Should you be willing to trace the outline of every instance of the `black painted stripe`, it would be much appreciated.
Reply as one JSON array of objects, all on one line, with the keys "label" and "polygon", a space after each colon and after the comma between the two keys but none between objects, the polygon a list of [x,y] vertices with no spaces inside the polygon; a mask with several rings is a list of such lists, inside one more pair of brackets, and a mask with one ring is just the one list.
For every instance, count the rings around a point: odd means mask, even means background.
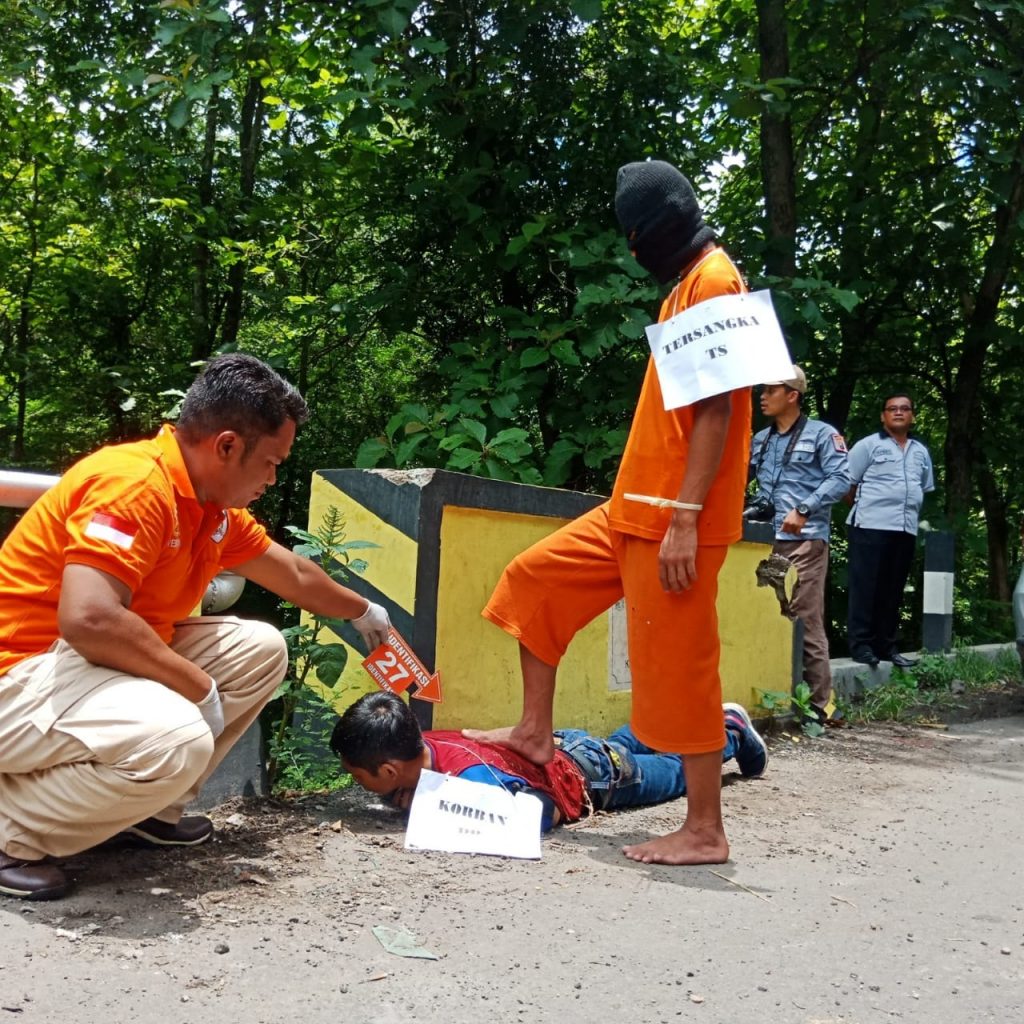
[{"label": "black painted stripe", "polygon": [[953,573],[955,569],[955,534],[949,531],[936,531],[925,534],[924,555],[924,571]]},{"label": "black painted stripe", "polygon": [[362,470],[343,469],[315,471],[326,482],[414,541],[418,540],[419,526],[420,486],[409,482],[403,482],[376,472]]},{"label": "black painted stripe", "polygon": [[927,651],[946,651],[951,649],[953,616],[944,614],[924,613],[922,617],[922,648]]}]

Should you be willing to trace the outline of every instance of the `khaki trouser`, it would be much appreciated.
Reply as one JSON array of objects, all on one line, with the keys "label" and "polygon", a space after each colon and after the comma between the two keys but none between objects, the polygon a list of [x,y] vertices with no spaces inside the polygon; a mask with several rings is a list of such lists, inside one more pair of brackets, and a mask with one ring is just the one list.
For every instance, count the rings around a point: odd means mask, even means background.
[{"label": "khaki trouser", "polygon": [[0,678],[0,850],[15,858],[38,859],[45,855],[66,856],[97,845],[127,827],[152,816],[175,824],[191,799],[270,698],[287,670],[287,651],[280,633],[268,624],[226,616],[192,618],[177,624],[171,648],[203,669],[215,680],[223,702],[225,729],[215,742],[196,705],[158,682],[126,675],[88,662],[60,639],[47,652],[22,661]]},{"label": "khaki trouser", "polygon": [[797,580],[790,606],[792,616],[800,619],[804,625],[803,656],[804,678],[811,690],[811,702],[823,713],[831,697],[832,685],[829,650],[824,618],[825,586],[829,555],[829,544],[823,540],[785,541],[776,540],[772,550],[790,560],[797,570]]}]

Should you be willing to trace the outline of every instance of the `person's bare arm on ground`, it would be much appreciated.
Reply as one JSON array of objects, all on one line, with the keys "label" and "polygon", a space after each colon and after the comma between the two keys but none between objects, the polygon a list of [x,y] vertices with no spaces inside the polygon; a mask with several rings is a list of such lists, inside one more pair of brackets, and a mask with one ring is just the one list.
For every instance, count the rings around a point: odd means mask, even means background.
[{"label": "person's bare arm on ground", "polygon": [[64,569],[58,612],[58,628],[63,639],[78,653],[92,663],[141,678],[154,679],[193,702],[202,701],[210,692],[211,678],[206,672],[171,649],[145,620],[130,610],[131,596],[129,588],[116,578],[91,566],[71,564]]},{"label": "person's bare arm on ground", "polygon": [[[690,440],[687,469],[676,500],[689,504],[702,504],[717,474],[724,451],[731,414],[731,393],[727,393],[699,401],[695,406],[693,429]],[[659,553],[659,579],[664,590],[678,592],[689,588],[696,581],[697,521],[699,513],[694,510],[676,509],[673,514]]]}]

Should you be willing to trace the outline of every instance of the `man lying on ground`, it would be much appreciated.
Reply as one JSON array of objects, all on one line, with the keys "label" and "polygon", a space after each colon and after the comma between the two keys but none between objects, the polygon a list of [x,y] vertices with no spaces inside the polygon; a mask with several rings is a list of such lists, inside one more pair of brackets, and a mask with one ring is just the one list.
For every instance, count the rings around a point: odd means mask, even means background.
[{"label": "man lying on ground", "polygon": [[[543,803],[542,830],[579,819],[594,810],[608,810],[666,802],[687,793],[682,756],[656,752],[639,741],[626,724],[604,739],[578,729],[555,730],[556,757],[546,765],[537,765],[504,745],[470,739],[456,731],[421,731],[412,710],[399,696],[382,691],[364,695],[346,710],[332,733],[331,748],[361,787],[382,796],[399,808],[408,809],[423,768],[538,796]],[[722,754],[723,763],[735,757],[742,776],[754,778],[764,775],[769,757],[766,745],[740,704],[723,704],[726,745]]]}]

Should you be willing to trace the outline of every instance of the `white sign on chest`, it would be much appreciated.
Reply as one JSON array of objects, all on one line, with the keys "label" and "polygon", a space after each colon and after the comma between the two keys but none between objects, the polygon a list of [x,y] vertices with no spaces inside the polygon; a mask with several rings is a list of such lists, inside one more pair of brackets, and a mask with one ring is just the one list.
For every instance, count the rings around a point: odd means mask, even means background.
[{"label": "white sign on chest", "polygon": [[750,293],[719,296],[696,305],[659,324],[648,326],[646,332],[659,380],[666,410],[684,407],[704,398],[767,381],[789,379],[794,376],[793,365],[767,290]]}]

